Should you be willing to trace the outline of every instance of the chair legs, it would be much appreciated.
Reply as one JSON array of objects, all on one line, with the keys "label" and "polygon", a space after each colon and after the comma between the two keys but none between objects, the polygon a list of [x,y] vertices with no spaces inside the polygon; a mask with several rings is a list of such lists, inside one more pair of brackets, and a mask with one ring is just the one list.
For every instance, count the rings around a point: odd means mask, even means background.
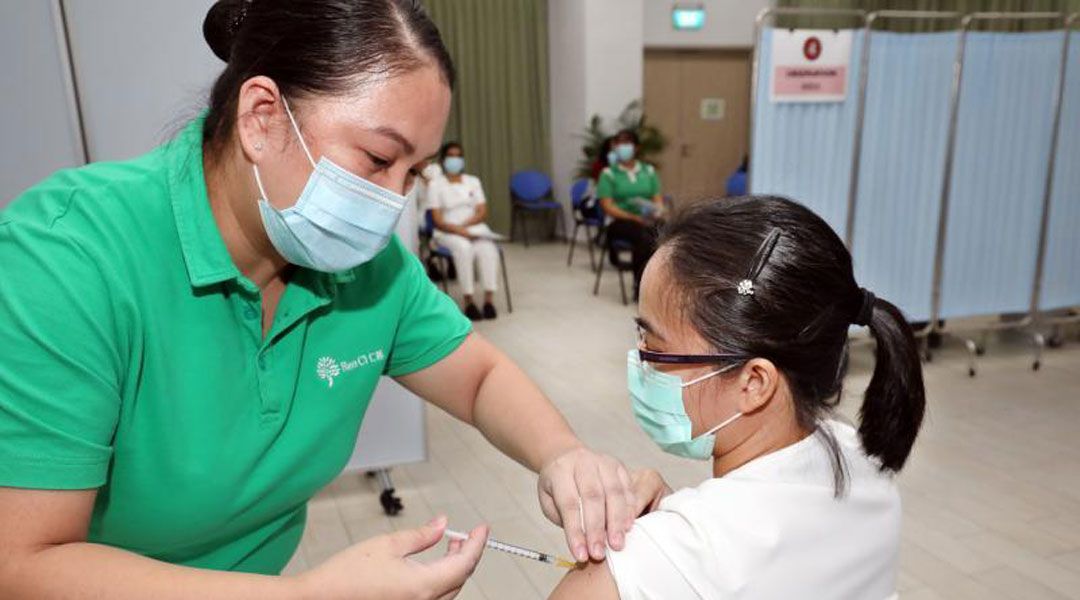
[{"label": "chair legs", "polygon": [[624,280],[623,271],[622,269],[616,268],[617,274],[618,274],[622,303],[625,307],[628,303],[628,302]]},{"label": "chair legs", "polygon": [[[587,238],[586,242],[589,253],[590,263],[591,268],[595,271],[597,267],[596,264],[594,251],[593,244],[593,240],[590,226],[587,225],[585,226]],[[576,241],[576,231],[574,239]]]},{"label": "chair legs", "polygon": [[499,252],[501,268],[502,272],[503,284],[505,291],[508,313],[513,313],[511,293],[507,268],[503,249],[499,247]]},{"label": "chair legs", "polygon": [[596,275],[593,292],[594,297],[598,295],[601,278],[604,266],[604,261],[602,255],[596,270]]},{"label": "chair legs", "polygon": [[564,210],[561,208],[555,211],[556,215],[556,231],[561,231],[564,241],[566,240],[568,231],[566,224]]},{"label": "chair legs", "polygon": [[[593,245],[592,230],[590,226],[586,224],[585,229],[587,237],[586,244],[589,254],[590,266],[591,270],[596,271],[597,267]],[[569,240],[570,246],[567,262],[568,267],[572,265],[573,258],[576,246],[577,235],[582,224],[576,221],[571,235]]]},{"label": "chair legs", "polygon": [[572,264],[573,255],[576,244],[576,237],[581,223],[575,222],[573,233],[570,238],[570,245],[567,262],[567,266],[570,267]]}]

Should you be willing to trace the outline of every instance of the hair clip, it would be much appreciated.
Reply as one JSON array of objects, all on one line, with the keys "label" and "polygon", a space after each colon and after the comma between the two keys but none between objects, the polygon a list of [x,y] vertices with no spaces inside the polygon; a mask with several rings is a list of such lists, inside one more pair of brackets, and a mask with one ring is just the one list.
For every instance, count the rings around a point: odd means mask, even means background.
[{"label": "hair clip", "polygon": [[773,228],[766,237],[755,253],[751,262],[751,266],[744,278],[737,283],[737,293],[741,296],[750,296],[754,295],[754,282],[768,261],[775,248],[782,233],[779,228]]}]

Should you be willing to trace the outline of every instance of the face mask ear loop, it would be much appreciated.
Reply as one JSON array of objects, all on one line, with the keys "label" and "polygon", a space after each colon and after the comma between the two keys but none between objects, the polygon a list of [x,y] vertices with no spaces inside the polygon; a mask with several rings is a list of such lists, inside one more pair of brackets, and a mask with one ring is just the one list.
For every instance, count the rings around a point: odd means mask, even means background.
[{"label": "face mask ear loop", "polygon": [[682,386],[684,388],[695,384],[715,376],[729,371],[736,367],[738,365],[731,365],[721,369],[705,374],[688,382],[683,383]]},{"label": "face mask ear loop", "polygon": [[737,412],[729,418],[717,425],[711,429],[694,438],[695,439],[712,434],[730,424],[744,415],[740,412]]},{"label": "face mask ear loop", "polygon": [[269,203],[269,199],[265,191],[259,172],[257,165],[253,165],[254,175],[259,191],[261,195],[261,199]]},{"label": "face mask ear loop", "polygon": [[282,94],[281,98],[287,115],[298,138],[303,150],[313,169],[316,168],[316,163],[313,158],[305,141],[303,136],[300,131],[297,123],[292,113],[286,98]]}]

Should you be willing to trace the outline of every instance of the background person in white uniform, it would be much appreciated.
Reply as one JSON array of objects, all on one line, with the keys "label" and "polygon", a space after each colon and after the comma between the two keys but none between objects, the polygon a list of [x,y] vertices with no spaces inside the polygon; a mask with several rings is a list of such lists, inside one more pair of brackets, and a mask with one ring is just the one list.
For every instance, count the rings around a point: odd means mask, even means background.
[{"label": "background person in white uniform", "polygon": [[[486,224],[487,204],[480,180],[476,176],[464,174],[465,160],[462,146],[456,142],[449,142],[443,146],[440,155],[444,176],[430,181],[427,193],[428,207],[432,212],[436,230],[434,234],[435,241],[449,249],[452,254],[462,291],[464,312],[471,320],[494,319],[497,315],[493,300],[497,285],[499,252],[494,240],[498,237]],[[484,292],[483,313],[478,309],[473,300],[475,285],[474,265],[478,267],[480,279]]]},{"label": "background person in white uniform", "polygon": [[[668,224],[659,249],[645,270],[639,311],[640,345],[628,354],[628,385],[637,422],[664,450],[680,456],[712,461],[714,477],[699,486],[672,494],[658,474],[635,480],[636,493],[653,495],[653,512],[637,520],[622,551],[608,551],[607,560],[566,575],[552,598],[615,599],[751,598],[884,599],[894,596],[901,521],[900,498],[892,476],[904,466],[921,424],[926,403],[921,368],[912,332],[897,307],[856,286],[849,253],[829,225],[803,206],[781,198],[744,197],[695,205]],[[862,406],[859,430],[831,419],[846,368],[848,327],[852,324],[868,326],[877,343],[875,369]]]}]

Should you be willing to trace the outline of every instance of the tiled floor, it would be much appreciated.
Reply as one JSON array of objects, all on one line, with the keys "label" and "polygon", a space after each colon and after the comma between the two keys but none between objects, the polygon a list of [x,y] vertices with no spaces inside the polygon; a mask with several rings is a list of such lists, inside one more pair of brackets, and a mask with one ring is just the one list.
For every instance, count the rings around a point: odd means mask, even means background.
[{"label": "tiled floor", "polygon": [[[1074,334],[1065,348],[1047,351],[1041,372],[1031,372],[1027,339],[1013,333],[992,338],[977,379],[968,379],[962,345],[950,340],[925,369],[930,410],[914,455],[900,478],[905,516],[899,585],[904,599],[1080,598],[1080,346]],[[628,465],[657,467],[675,487],[697,484],[709,475],[708,466],[663,455],[636,426],[628,409],[625,388],[625,353],[634,340],[631,308],[620,305],[616,276],[607,270],[599,297],[592,297],[587,255],[579,254],[575,267],[565,267],[566,245],[548,244],[525,249],[516,245],[507,246],[516,311],[477,327],[537,380],[588,444],[623,459]],[[345,474],[311,501],[307,531],[289,572],[315,564],[354,541],[425,522],[438,513],[448,514],[453,525],[464,530],[483,520],[491,525],[494,537],[550,551],[565,552],[562,533],[542,517],[536,501],[535,477],[495,451],[479,434],[435,410],[429,410],[430,461],[392,471],[406,511],[391,519],[382,514],[372,482],[357,474]],[[489,551],[459,599],[544,598],[561,576],[556,569]],[[853,362],[842,412],[853,416],[873,362],[866,346],[854,351]]]}]

